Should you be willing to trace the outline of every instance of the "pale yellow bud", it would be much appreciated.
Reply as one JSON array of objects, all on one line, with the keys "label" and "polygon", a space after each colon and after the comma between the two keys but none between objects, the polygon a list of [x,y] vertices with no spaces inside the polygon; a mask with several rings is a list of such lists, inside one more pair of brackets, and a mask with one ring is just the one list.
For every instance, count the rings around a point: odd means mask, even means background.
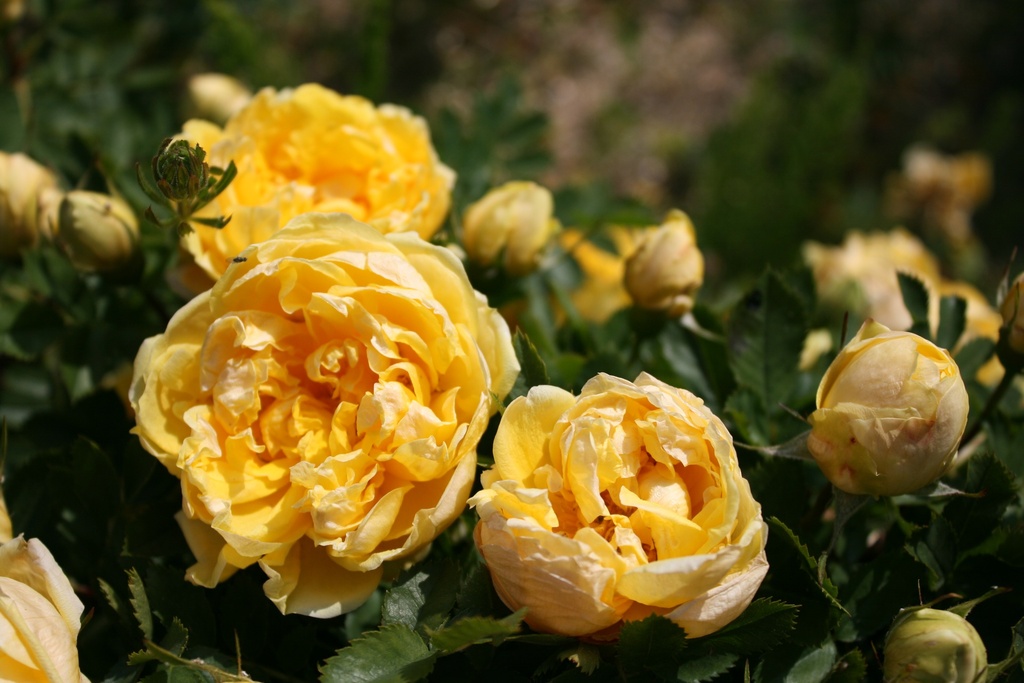
[{"label": "pale yellow bud", "polygon": [[53,173],[22,153],[7,154],[0,151],[0,256],[11,256],[18,253],[22,248],[33,246],[38,242],[40,229],[40,203],[45,191],[57,191],[57,180]]},{"label": "pale yellow bud", "polygon": [[1014,281],[1010,287],[1006,296],[1002,303],[1001,309],[1005,339],[1005,343],[1011,352],[1018,354],[1024,354],[1024,273],[1021,273]]},{"label": "pale yellow bud", "polygon": [[93,192],[76,190],[68,193],[60,205],[59,216],[59,239],[75,266],[85,271],[112,271],[128,264],[136,254],[139,237],[139,227],[135,214],[123,200],[112,196]]},{"label": "pale yellow bud", "polygon": [[252,98],[252,91],[235,78],[222,73],[203,73],[192,76],[188,83],[188,92],[193,106],[199,117],[218,123],[223,123],[248,103]]},{"label": "pale yellow bud", "polygon": [[901,683],[942,681],[946,683],[971,683],[981,680],[987,665],[987,653],[983,642],[974,627],[962,617],[952,612],[927,608],[902,610],[887,636],[884,647],[883,677],[886,683]]},{"label": "pale yellow bud", "polygon": [[669,316],[682,316],[693,308],[696,293],[703,281],[704,271],[704,258],[697,245],[694,227],[687,215],[679,210],[672,210],[661,226],[647,229],[640,238],[637,248],[626,262],[625,275],[626,288],[635,304],[643,308],[665,311]]},{"label": "pale yellow bud", "polygon": [[553,217],[553,199],[550,191],[532,182],[514,181],[493,189],[482,198],[468,207],[463,218],[463,244],[471,260],[484,265],[494,264],[502,253],[505,270],[513,274],[524,274],[536,268],[543,250],[561,225]]},{"label": "pale yellow bud", "polygon": [[923,338],[908,332],[893,331],[869,319],[828,368],[817,392],[817,409],[809,418],[812,429],[806,445],[828,479],[838,488],[851,494],[898,495],[914,491],[941,477],[955,454],[968,420],[968,396],[958,368],[949,353]]}]

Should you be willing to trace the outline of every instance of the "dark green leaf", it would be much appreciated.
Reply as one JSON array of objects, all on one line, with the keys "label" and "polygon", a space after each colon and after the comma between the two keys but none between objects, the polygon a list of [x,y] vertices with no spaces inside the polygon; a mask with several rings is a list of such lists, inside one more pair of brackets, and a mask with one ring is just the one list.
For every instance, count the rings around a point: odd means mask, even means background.
[{"label": "dark green leaf", "polygon": [[966,321],[966,301],[958,296],[943,296],[940,301],[939,320],[935,342],[941,349],[953,349],[965,329]]},{"label": "dark green leaf", "polygon": [[153,640],[153,622],[148,597],[140,576],[135,568],[127,569],[129,591],[131,595],[130,601],[133,607],[133,612],[143,636],[149,640]]},{"label": "dark green leaf", "polygon": [[842,616],[835,637],[842,642],[852,642],[873,636],[889,626],[897,611],[910,596],[916,595],[923,573],[923,567],[917,563],[899,547],[895,546],[888,552],[871,562],[852,567],[850,578],[844,588],[844,604],[850,613]]},{"label": "dark green leaf", "polygon": [[83,437],[78,437],[72,447],[71,470],[76,483],[75,492],[87,510],[99,519],[112,517],[120,508],[121,502],[118,473],[107,454],[94,443]]},{"label": "dark green leaf", "polygon": [[867,679],[867,664],[863,654],[858,650],[852,650],[841,657],[834,665],[832,671],[826,679],[828,683],[860,683]]},{"label": "dark green leaf", "polygon": [[491,642],[497,646],[507,637],[518,632],[523,618],[526,612],[524,608],[507,617],[500,619],[488,617],[465,617],[436,630],[427,629],[432,648],[445,653],[454,652],[473,644]]},{"label": "dark green leaf", "polygon": [[423,679],[432,671],[436,654],[429,650],[421,637],[404,625],[393,624],[376,631],[368,633],[324,662],[320,669],[320,683],[407,683]]},{"label": "dark green leaf", "polygon": [[956,538],[950,525],[945,517],[935,514],[927,527],[919,530],[912,536],[907,545],[907,552],[929,570],[929,588],[934,591],[940,590],[951,575],[956,559]]},{"label": "dark green leaf", "polygon": [[0,310],[0,354],[7,354],[23,360],[33,359],[48,347],[59,339],[64,329],[63,321],[59,314],[50,307],[42,303],[30,302],[4,303]]},{"label": "dark green leaf", "polygon": [[968,342],[956,353],[955,360],[963,378],[974,377],[982,366],[991,358],[995,351],[995,344],[991,339],[979,337]]},{"label": "dark green leaf", "polygon": [[416,565],[407,573],[384,595],[381,624],[385,626],[400,624],[414,630],[422,632],[424,628],[438,628],[443,624],[455,602],[459,579],[459,569],[451,558],[434,556],[427,562]]},{"label": "dark green leaf", "polygon": [[713,654],[708,654],[695,660],[684,662],[677,671],[676,680],[685,683],[699,683],[712,680],[731,669],[740,659],[740,655],[728,652]]},{"label": "dark green leaf", "polygon": [[167,626],[167,632],[160,642],[161,647],[174,655],[179,656],[183,655],[188,643],[188,629],[175,617],[169,626]]},{"label": "dark green leaf", "polygon": [[960,488],[969,493],[984,493],[981,497],[958,497],[950,501],[943,512],[959,542],[959,548],[963,551],[968,550],[986,539],[1001,518],[1008,504],[1016,498],[1016,482],[1004,464],[991,454],[986,453],[973,456],[968,462],[966,481]]},{"label": "dark green leaf", "polygon": [[929,294],[923,282],[916,277],[899,271],[898,279],[904,303],[912,318],[912,324],[911,331],[926,338],[930,338],[929,314]]},{"label": "dark green leaf", "polygon": [[207,599],[208,591],[185,581],[180,568],[161,566],[149,566],[146,571],[146,583],[152,613],[166,629],[171,629],[175,623],[180,623],[188,628],[191,643],[213,644],[216,638],[216,619]]},{"label": "dark green leaf", "polygon": [[735,620],[713,634],[691,641],[691,649],[700,646],[710,652],[726,652],[747,655],[766,650],[784,641],[793,629],[797,618],[798,606],[766,598],[757,599]]},{"label": "dark green leaf", "polygon": [[779,403],[787,400],[795,384],[799,356],[806,331],[806,319],[801,299],[789,289],[776,272],[768,271],[762,277],[757,288],[746,297],[731,314],[729,336],[734,370],[737,381],[754,392],[765,409],[772,413],[777,412]]},{"label": "dark green leaf", "polygon": [[527,335],[521,329],[516,331],[512,341],[521,370],[510,396],[514,397],[524,395],[534,386],[551,384],[544,361]]},{"label": "dark green leaf", "polygon": [[685,631],[667,618],[656,615],[652,615],[640,621],[629,621],[623,625],[620,635],[618,649],[621,670],[625,680],[648,681],[653,677],[665,681],[675,680],[679,667],[682,663],[687,645]]}]

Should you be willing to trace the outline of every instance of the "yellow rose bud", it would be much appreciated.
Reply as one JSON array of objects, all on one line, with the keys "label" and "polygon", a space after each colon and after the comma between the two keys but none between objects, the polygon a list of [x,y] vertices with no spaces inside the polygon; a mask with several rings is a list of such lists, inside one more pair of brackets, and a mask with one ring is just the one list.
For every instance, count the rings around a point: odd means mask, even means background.
[{"label": "yellow rose bud", "polygon": [[122,199],[101,193],[77,190],[66,194],[60,206],[59,215],[59,239],[75,266],[86,271],[113,271],[130,263],[138,250],[139,228],[137,219],[131,208]]},{"label": "yellow rose bud", "polygon": [[81,625],[82,603],[75,594],[70,583],[46,547],[36,539],[26,540],[21,536],[0,545],[0,681],[60,681],[66,683],[88,683],[88,679],[80,673],[76,641]]},{"label": "yellow rose bud", "polygon": [[732,440],[723,423],[694,395],[641,373],[635,383],[602,374],[588,381],[578,398],[554,386],[539,386],[509,403],[494,438],[494,467],[480,476],[484,488],[469,501],[481,517],[474,534],[499,596],[511,609],[528,608],[525,620],[536,630],[599,639],[615,638],[622,623],[659,613],[681,626],[690,637],[699,637],[723,627],[746,609],[767,571],[764,549],[767,533],[760,509],[740,471]]},{"label": "yellow rose bud", "polygon": [[378,107],[358,96],[343,96],[313,83],[289,90],[262,89],[222,127],[199,119],[187,122],[180,137],[207,150],[207,164],[225,169],[233,159],[239,172],[227,189],[198,213],[198,217],[231,216],[231,222],[220,230],[194,223],[194,231],[184,237],[184,245],[211,278],[216,279],[247,246],[265,240],[291,219],[306,212],[342,212],[387,233],[412,231],[429,240],[447,216],[455,173],[437,159],[425,121],[402,107],[384,104]]},{"label": "yellow rose bud", "polygon": [[983,642],[975,629],[967,620],[952,612],[928,608],[902,610],[897,617],[885,640],[883,656],[883,676],[886,683],[902,683],[942,681],[946,683],[973,683],[982,679],[987,666],[987,653]]},{"label": "yellow rose bud", "polygon": [[696,243],[696,235],[692,222],[682,211],[672,210],[660,227],[648,229],[640,238],[636,249],[626,262],[625,275],[625,285],[634,302],[642,308],[662,310],[672,317],[684,315],[693,308],[696,292],[703,282],[704,270],[704,259]]},{"label": "yellow rose bud", "polygon": [[463,242],[469,258],[483,265],[494,264],[502,253],[505,270],[512,274],[524,274],[533,270],[537,265],[543,250],[560,226],[553,216],[553,199],[549,190],[534,183],[518,181],[508,183],[492,190],[479,200],[468,207],[463,218]]},{"label": "yellow rose bud", "polygon": [[23,248],[35,245],[38,241],[41,228],[40,221],[40,200],[48,190],[56,190],[58,185],[56,175],[22,153],[8,154],[0,152],[0,256],[13,256]]},{"label": "yellow rose bud", "polygon": [[379,585],[385,561],[413,558],[462,512],[476,475],[476,448],[500,400],[511,388],[519,369],[506,323],[471,286],[460,261],[451,252],[410,233],[386,235],[343,214],[310,214],[298,217],[270,239],[247,248],[211,290],[196,297],[172,318],[165,333],[146,340],[137,355],[130,396],[142,445],[182,481],[183,508],[178,520],[196,560],[186,578],[210,588],[240,569],[258,563],[268,577],[263,590],[282,612],[331,617],[358,607]]},{"label": "yellow rose bud", "polygon": [[188,82],[188,93],[194,109],[200,118],[204,118],[219,124],[222,123],[246,105],[252,98],[252,91],[237,79],[222,73],[200,73],[192,76]]},{"label": "yellow rose bud", "polygon": [[869,319],[841,351],[826,372],[817,391],[817,409],[809,418],[812,429],[806,445],[828,479],[838,488],[851,494],[898,495],[913,492],[941,476],[954,456],[966,426],[969,400],[959,370],[949,353],[917,335],[893,330]]},{"label": "yellow rose bud", "polygon": [[1001,309],[1005,342],[1009,350],[1016,354],[1024,355],[1024,273],[1022,273],[1014,281],[1010,287],[1005,298],[1002,303]]}]

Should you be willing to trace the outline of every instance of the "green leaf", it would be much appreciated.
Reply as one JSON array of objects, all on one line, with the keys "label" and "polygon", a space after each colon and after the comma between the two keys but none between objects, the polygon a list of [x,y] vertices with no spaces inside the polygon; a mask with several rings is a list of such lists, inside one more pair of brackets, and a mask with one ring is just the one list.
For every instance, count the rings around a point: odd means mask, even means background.
[{"label": "green leaf", "polygon": [[795,659],[787,662],[788,666],[784,667],[782,672],[777,673],[773,672],[769,676],[754,677],[760,681],[779,681],[783,683],[818,683],[825,680],[830,675],[837,660],[837,648],[833,641],[829,640],[821,645],[810,647],[798,653]]},{"label": "green leaf", "polygon": [[733,667],[740,660],[740,655],[730,652],[724,652],[715,654],[709,654],[691,661],[684,662],[677,671],[676,680],[685,683],[698,683],[713,680]]},{"label": "green leaf", "polygon": [[804,545],[797,535],[779,519],[773,517],[768,520],[769,526],[773,528],[773,533],[781,535],[782,539],[795,551],[800,559],[799,563],[809,576],[819,588],[821,593],[832,606],[841,612],[847,611],[838,600],[838,590],[835,585],[826,575],[819,584],[819,562],[811,556],[806,545]]},{"label": "green leaf", "polygon": [[182,571],[179,567],[151,566],[146,569],[146,582],[152,613],[166,629],[172,629],[176,622],[188,627],[190,642],[210,644],[216,642],[216,617],[207,598],[208,591],[183,580]]},{"label": "green leaf", "polygon": [[729,335],[733,369],[738,383],[753,390],[769,413],[779,412],[778,403],[787,401],[795,384],[798,363],[806,330],[806,317],[800,297],[791,291],[778,274],[768,270],[762,277],[757,288],[748,295],[731,314]]},{"label": "green leaf", "polygon": [[669,681],[675,679],[688,645],[684,630],[667,618],[657,615],[652,615],[640,621],[629,621],[624,624],[620,633],[618,649],[621,670],[625,680],[649,681],[652,675],[658,680]]},{"label": "green leaf", "polygon": [[133,607],[133,613],[144,637],[149,640],[153,640],[153,621],[148,598],[140,576],[135,568],[127,569],[129,591],[131,595],[130,601]]},{"label": "green leaf", "polygon": [[748,655],[769,649],[784,641],[795,626],[798,610],[798,606],[767,598],[761,598],[756,600],[736,619],[715,633],[690,641],[691,648],[699,646],[711,651],[734,653],[740,655]]},{"label": "green leaf", "polygon": [[981,497],[958,497],[952,500],[943,511],[943,515],[949,522],[958,540],[961,551],[965,551],[986,540],[1001,518],[1008,504],[1016,498],[1016,482],[1006,466],[990,453],[973,456],[968,462],[966,481],[960,488],[968,493],[984,493]]},{"label": "green leaf", "polygon": [[951,576],[957,557],[957,541],[951,526],[945,517],[934,513],[931,522],[925,528],[917,530],[908,542],[906,549],[912,557],[926,567],[929,573],[929,588],[933,591],[940,590]]},{"label": "green leaf", "polygon": [[954,358],[963,378],[974,377],[982,366],[991,358],[995,351],[995,343],[991,339],[979,337],[968,342],[956,353]]},{"label": "green leaf", "polygon": [[899,271],[897,275],[904,303],[912,318],[912,326],[910,331],[926,338],[930,338],[929,313],[929,294],[923,282],[916,277]]},{"label": "green leaf", "polygon": [[537,349],[525,333],[519,328],[513,337],[512,341],[521,370],[510,396],[514,398],[526,394],[531,387],[540,385],[551,384],[545,364]]},{"label": "green leaf", "polygon": [[830,674],[826,679],[828,683],[860,683],[867,679],[867,664],[863,655],[860,650],[851,650],[842,656],[835,664]]},{"label": "green leaf", "polygon": [[939,320],[935,342],[941,349],[952,349],[960,338],[966,326],[966,300],[958,296],[944,296],[940,299]]},{"label": "green leaf", "polygon": [[65,327],[61,316],[49,306],[35,301],[4,303],[0,308],[0,354],[7,354],[23,360],[34,359],[48,347],[60,338]]},{"label": "green leaf", "polygon": [[416,565],[401,577],[396,585],[386,592],[383,603],[381,621],[382,626],[401,625],[422,633],[424,628],[437,629],[443,624],[455,602],[459,580],[459,569],[451,558],[434,556],[427,562]]},{"label": "green leaf", "polygon": [[903,605],[908,596],[916,595],[924,568],[898,546],[894,544],[892,548],[872,562],[859,564],[852,567],[850,577],[844,588],[844,602],[849,614],[842,617],[835,633],[837,640],[844,642],[853,642],[870,637],[888,628],[899,606]]},{"label": "green leaf", "polygon": [[347,647],[337,651],[336,655],[326,660],[320,668],[320,683],[406,683],[423,679],[432,671],[437,654],[429,650],[421,637],[404,625],[393,624],[367,634]]},{"label": "green leaf", "polygon": [[457,651],[470,645],[489,642],[497,646],[507,637],[519,632],[521,622],[526,613],[524,608],[500,620],[490,617],[465,617],[436,630],[427,629],[431,645],[434,649],[446,654]]},{"label": "green leaf", "polygon": [[175,617],[167,628],[167,631],[160,643],[161,647],[174,655],[179,656],[183,655],[188,643],[188,629]]},{"label": "green leaf", "polygon": [[121,508],[120,481],[119,474],[107,454],[94,443],[79,435],[72,447],[71,471],[76,483],[75,494],[81,501],[84,507],[98,519],[106,519],[115,515]]}]

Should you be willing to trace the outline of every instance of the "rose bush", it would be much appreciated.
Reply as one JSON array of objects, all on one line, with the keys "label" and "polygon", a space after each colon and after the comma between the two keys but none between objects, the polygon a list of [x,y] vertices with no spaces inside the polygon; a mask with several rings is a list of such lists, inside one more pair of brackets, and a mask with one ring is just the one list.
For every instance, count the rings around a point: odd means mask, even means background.
[{"label": "rose bush", "polygon": [[817,408],[809,418],[812,429],[806,445],[826,476],[837,487],[851,494],[898,495],[913,492],[940,477],[952,461],[965,429],[968,415],[968,396],[958,368],[949,353],[917,335],[893,330],[869,319],[841,351],[825,373],[817,391]]},{"label": "rose bush", "polygon": [[506,407],[494,441],[495,466],[481,476],[484,488],[469,501],[481,516],[474,535],[500,597],[511,609],[528,608],[525,620],[536,630],[575,636],[614,638],[622,622],[660,613],[696,637],[715,631],[739,615],[750,602],[767,571],[764,549],[768,530],[739,468],[732,440],[723,423],[692,393],[669,386],[644,372],[635,383],[602,374],[587,382],[578,398],[554,386],[538,386]]},{"label": "rose bush", "polygon": [[510,390],[518,369],[506,324],[471,287],[456,256],[411,234],[385,235],[343,214],[308,214],[297,218],[268,241],[247,248],[211,291],[199,295],[176,314],[164,333],[145,341],[136,360],[131,399],[137,414],[136,431],[146,449],[182,480],[183,506],[180,522],[197,561],[187,574],[193,582],[210,587],[257,561],[269,577],[264,590],[281,610],[328,617],[357,607],[377,587],[384,561],[408,557],[423,548],[462,511],[475,477],[476,446],[500,398]]},{"label": "rose bush", "polygon": [[434,234],[447,214],[455,174],[437,159],[425,121],[403,108],[387,104],[378,107],[358,96],[345,96],[313,83],[290,90],[263,89],[222,127],[208,121],[192,120],[186,123],[180,137],[201,145],[208,154],[208,164],[225,168],[233,159],[239,172],[235,180],[199,216],[231,216],[231,223],[219,230],[197,224],[183,242],[199,266],[215,279],[245,247],[268,238],[290,219],[305,212],[344,212],[387,233],[412,231],[427,239]]}]

